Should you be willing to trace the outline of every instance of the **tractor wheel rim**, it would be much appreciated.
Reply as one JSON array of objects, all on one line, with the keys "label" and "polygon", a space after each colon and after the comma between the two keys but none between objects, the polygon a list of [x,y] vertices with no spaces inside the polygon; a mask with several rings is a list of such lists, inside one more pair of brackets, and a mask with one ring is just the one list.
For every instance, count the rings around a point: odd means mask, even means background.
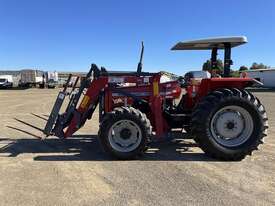
[{"label": "tractor wheel rim", "polygon": [[239,146],[246,142],[250,137],[254,129],[254,125],[252,117],[250,113],[245,109],[239,106],[231,105],[233,106],[227,106],[217,111],[214,115],[211,121],[210,126],[210,131],[213,137],[216,142],[223,146],[230,147],[234,147]]},{"label": "tractor wheel rim", "polygon": [[117,151],[120,152],[130,152],[134,150],[140,145],[142,138],[142,133],[140,128],[134,121],[130,120],[121,120],[116,122],[116,123],[112,125],[108,133],[108,139],[112,148]]}]

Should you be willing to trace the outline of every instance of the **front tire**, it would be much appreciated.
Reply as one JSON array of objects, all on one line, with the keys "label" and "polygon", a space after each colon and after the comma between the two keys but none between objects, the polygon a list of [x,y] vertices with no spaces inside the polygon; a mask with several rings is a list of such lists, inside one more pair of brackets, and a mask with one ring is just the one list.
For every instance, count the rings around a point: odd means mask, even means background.
[{"label": "front tire", "polygon": [[102,121],[100,125],[99,134],[98,132],[99,139],[104,150],[112,156],[119,159],[134,159],[138,156],[142,154],[146,150],[147,144],[152,132],[152,128],[150,122],[145,115],[138,110],[132,107],[120,107],[114,109],[114,111],[108,113],[104,116]]},{"label": "front tire", "polygon": [[259,145],[263,143],[263,138],[267,135],[268,121],[264,107],[256,97],[248,91],[234,88],[230,89],[222,89],[214,91],[202,99],[202,100],[196,107],[192,115],[191,128],[194,139],[200,146],[201,148],[208,156],[223,160],[241,160],[247,155],[251,155],[253,150],[257,150]]}]

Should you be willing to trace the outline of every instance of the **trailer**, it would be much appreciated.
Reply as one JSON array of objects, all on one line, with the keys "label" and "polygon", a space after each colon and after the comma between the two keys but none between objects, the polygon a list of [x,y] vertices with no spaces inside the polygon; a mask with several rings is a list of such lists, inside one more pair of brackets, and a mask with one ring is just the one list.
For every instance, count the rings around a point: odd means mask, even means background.
[{"label": "trailer", "polygon": [[13,86],[13,76],[11,75],[0,75],[0,88],[12,88]]},{"label": "trailer", "polygon": [[19,86],[22,87],[36,87],[38,84],[41,88],[43,86],[44,82],[44,75],[43,71],[39,70],[25,69],[26,70],[21,70],[21,77]]}]

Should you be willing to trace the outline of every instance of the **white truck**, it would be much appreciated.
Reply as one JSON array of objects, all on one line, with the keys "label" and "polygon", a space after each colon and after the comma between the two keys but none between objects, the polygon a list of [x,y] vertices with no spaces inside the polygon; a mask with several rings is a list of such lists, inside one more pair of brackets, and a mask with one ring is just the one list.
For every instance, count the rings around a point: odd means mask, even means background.
[{"label": "white truck", "polygon": [[47,72],[46,73],[46,80],[47,84],[46,82],[48,88],[55,88],[58,83],[58,74],[55,70],[54,72],[49,71]]},{"label": "white truck", "polygon": [[21,70],[21,74],[20,85],[22,87],[30,87],[34,86],[36,87],[37,85],[42,86],[44,84],[43,71],[38,70],[26,69],[25,70]]},{"label": "white truck", "polygon": [[0,88],[12,88],[13,86],[13,79],[12,75],[0,75]]}]

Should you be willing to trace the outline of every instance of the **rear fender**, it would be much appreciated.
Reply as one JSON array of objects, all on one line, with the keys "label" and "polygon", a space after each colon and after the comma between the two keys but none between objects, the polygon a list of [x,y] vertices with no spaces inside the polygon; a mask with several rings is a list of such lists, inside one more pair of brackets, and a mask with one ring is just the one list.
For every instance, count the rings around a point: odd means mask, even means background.
[{"label": "rear fender", "polygon": [[198,92],[198,97],[207,95],[209,92],[222,88],[233,88],[244,89],[244,88],[253,86],[256,84],[261,84],[260,82],[254,79],[250,78],[212,78],[210,79],[203,79],[199,87]]},{"label": "rear fender", "polygon": [[205,96],[209,93],[215,90],[225,88],[233,88],[244,89],[244,88],[253,86],[257,85],[261,85],[261,82],[251,78],[211,78],[209,79],[203,79],[199,85],[197,86],[188,86],[190,87],[188,93],[190,93],[188,96],[189,101],[187,101],[188,103],[186,106],[189,108],[191,108]]}]

